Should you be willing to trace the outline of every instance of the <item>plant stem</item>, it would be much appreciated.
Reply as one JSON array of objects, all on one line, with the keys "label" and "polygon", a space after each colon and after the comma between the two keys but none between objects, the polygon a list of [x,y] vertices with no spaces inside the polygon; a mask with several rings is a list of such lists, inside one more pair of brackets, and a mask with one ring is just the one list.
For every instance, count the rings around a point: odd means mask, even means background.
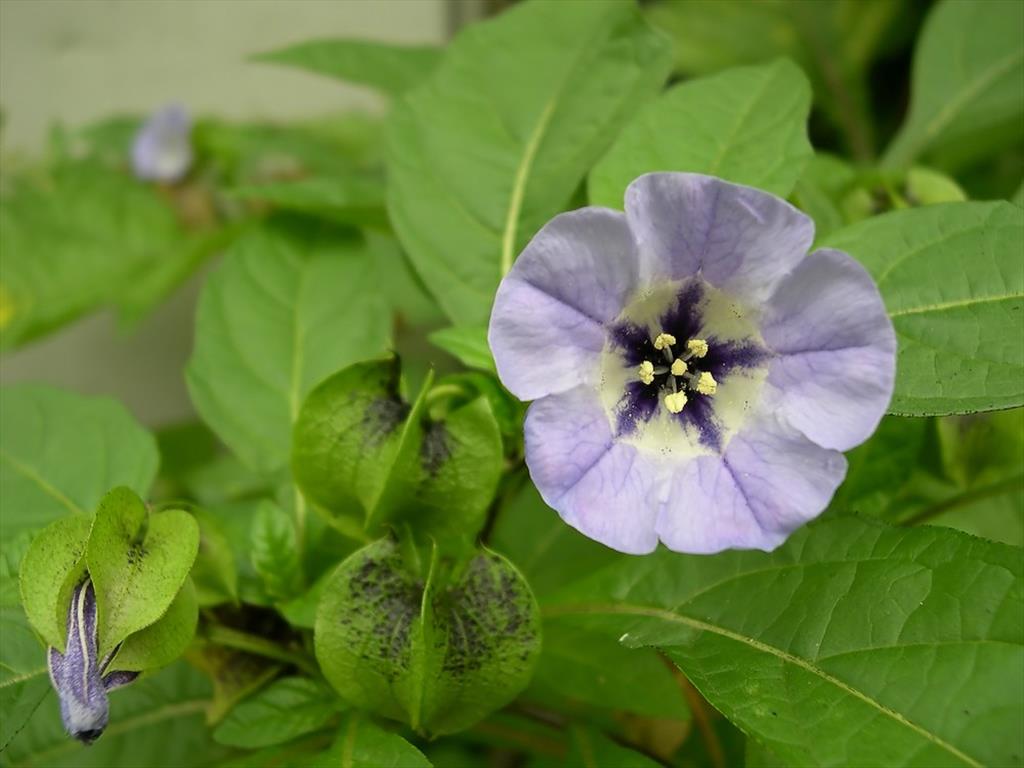
[{"label": "plant stem", "polygon": [[265,638],[218,624],[212,624],[205,628],[204,637],[211,643],[294,665],[305,673],[319,678],[320,672],[316,665],[305,655],[290,651]]},{"label": "plant stem", "polygon": [[979,488],[966,490],[962,493],[927,507],[903,521],[901,525],[914,525],[919,524],[953,509],[970,504],[978,500],[1000,495],[1018,489],[1024,481],[1024,475],[1020,475]]}]

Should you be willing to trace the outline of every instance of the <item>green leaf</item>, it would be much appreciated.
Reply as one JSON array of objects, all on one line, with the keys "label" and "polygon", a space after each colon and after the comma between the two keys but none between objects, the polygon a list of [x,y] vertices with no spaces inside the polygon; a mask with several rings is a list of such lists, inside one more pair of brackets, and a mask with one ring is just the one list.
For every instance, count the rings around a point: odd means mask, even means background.
[{"label": "green leaf", "polygon": [[614,638],[556,621],[545,622],[543,647],[533,679],[524,697],[553,705],[557,709],[564,709],[565,702],[586,704],[593,707],[661,719],[688,720],[690,715],[683,693],[670,668],[653,649],[627,649]]},{"label": "green leaf", "polygon": [[245,185],[233,188],[229,194],[240,199],[264,202],[283,209],[327,218],[340,223],[386,230],[388,226],[385,204],[385,190],[384,179],[378,175],[360,174],[347,174],[335,176],[310,177],[297,180]]},{"label": "green leaf", "polygon": [[711,74],[738,64],[756,64],[784,56],[794,60],[812,80],[816,105],[843,133],[848,149],[855,158],[869,160],[874,150],[867,79],[871,64],[909,25],[902,21],[905,5],[896,0],[832,0],[813,2],[802,0],[775,0],[752,3],[745,0],[676,0],[648,5],[648,19],[674,40],[678,73],[688,76]]},{"label": "green leaf", "polygon": [[85,555],[92,521],[86,515],[73,515],[55,521],[38,533],[26,553],[19,568],[22,604],[28,620],[48,645],[53,646],[63,653],[65,649],[67,629],[67,615],[72,592],[85,575]]},{"label": "green leaf", "polygon": [[566,768],[596,768],[600,766],[616,766],[616,768],[658,768],[661,764],[638,752],[620,745],[597,730],[574,727],[571,731],[570,747],[569,752],[563,764]]},{"label": "green leaf", "polygon": [[487,328],[483,326],[455,326],[435,331],[429,335],[429,340],[436,346],[448,352],[468,367],[494,373],[496,370],[487,339]]},{"label": "green leaf", "polygon": [[5,255],[0,262],[0,347],[7,349],[57,328],[129,291],[137,276],[172,256],[183,240],[174,214],[152,188],[94,162],[65,163],[41,179],[22,179],[0,202],[0,250]]},{"label": "green leaf", "polygon": [[253,60],[295,67],[349,82],[370,86],[394,97],[419,84],[435,68],[441,57],[441,52],[437,47],[396,45],[372,41],[345,39],[324,39],[304,42],[281,49],[256,55]]},{"label": "green leaf", "polygon": [[110,724],[98,741],[87,747],[68,737],[61,724],[56,697],[50,697],[25,729],[3,753],[4,766],[46,766],[50,768],[110,768],[114,766],[145,766],[149,768],[178,768],[182,766],[205,765],[213,760],[221,750],[212,744],[203,716],[209,698],[210,684],[201,673],[181,662],[153,676],[144,677],[110,695]]},{"label": "green leaf", "polygon": [[923,155],[946,156],[944,167],[958,167],[981,156],[993,154],[1008,145],[1019,142],[1021,121],[1024,116],[1024,37],[1019,33],[1024,26],[1024,4],[1013,2],[978,4],[946,1],[933,6],[915,50],[912,80],[912,95],[909,113],[901,129],[885,153],[883,165],[904,167]]},{"label": "green leaf", "polygon": [[327,679],[343,698],[361,708],[408,723],[419,732],[441,735],[465,729],[516,696],[528,683],[540,645],[540,626],[536,604],[525,581],[506,560],[492,553],[478,553],[459,571],[441,576],[435,562],[426,581],[406,567],[399,547],[392,539],[382,539],[356,552],[341,564],[324,590],[315,628],[316,656]]},{"label": "green leaf", "polygon": [[309,768],[394,768],[431,768],[431,764],[419,750],[399,735],[382,729],[363,716],[354,713],[349,715],[332,747],[303,765]]},{"label": "green leaf", "polygon": [[638,107],[661,87],[669,66],[668,43],[646,26],[635,8],[626,3],[532,2],[515,7],[493,20],[467,27],[448,48],[441,64],[428,80],[397,104],[388,125],[388,207],[393,226],[428,288],[456,325],[485,325],[497,284],[523,246],[544,223],[568,204],[580,181]]},{"label": "green leaf", "polygon": [[1024,183],[1023,181],[1012,197],[1011,202],[1021,207],[1024,207]]},{"label": "green leaf", "polygon": [[323,728],[338,711],[338,701],[332,692],[320,683],[301,677],[287,677],[274,682],[266,688],[236,706],[214,731],[213,736],[218,743],[251,749],[279,744]]},{"label": "green leaf", "polygon": [[0,543],[0,637],[0,749],[1,754],[35,714],[50,690],[50,683],[44,652],[20,604],[18,591],[18,565],[29,548],[27,532],[13,539],[4,538]]},{"label": "green leaf", "polygon": [[227,602],[238,602],[238,575],[235,565],[234,553],[225,531],[215,517],[204,510],[198,508],[193,513],[199,525],[200,535],[198,553],[191,572],[191,579],[195,585],[197,601],[203,607],[217,605]]},{"label": "green leaf", "polygon": [[101,502],[94,521],[86,556],[88,568],[96,593],[98,616],[99,654],[103,657],[131,634],[151,625],[163,616],[185,581],[198,551],[199,529],[191,515],[181,509],[149,513],[145,505],[131,490],[122,487],[112,490]]},{"label": "green leaf", "polygon": [[775,553],[727,552],[711,558],[660,551],[645,558],[627,558],[547,600],[546,621],[564,621],[603,631],[631,647],[656,646],[676,662],[705,697],[744,731],[755,736],[789,765],[967,766],[1020,764],[1018,725],[1024,713],[1020,691],[1024,681],[1024,567],[1019,550],[939,528],[893,529],[848,517],[798,531]]},{"label": "green leaf", "polygon": [[622,555],[588,538],[565,523],[555,511],[545,504],[532,484],[528,483],[499,514],[490,545],[510,559],[528,580],[535,594],[543,601],[544,596],[617,560],[621,559]]},{"label": "green leaf", "polygon": [[0,398],[0,500],[5,538],[14,537],[20,532],[35,530],[70,512],[91,515],[108,489],[120,485],[128,486],[140,494],[146,494],[157,471],[158,456],[154,440],[121,405],[110,399],[85,397],[42,386],[19,385],[3,389]]},{"label": "green leaf", "polygon": [[273,222],[241,239],[232,247],[220,269],[209,278],[202,292],[197,316],[195,348],[186,373],[191,398],[202,417],[239,457],[254,469],[268,473],[287,465],[292,425],[305,395],[331,372],[387,345],[390,333],[387,308],[376,289],[373,268],[364,247],[325,225],[313,226],[307,221],[302,226]]},{"label": "green leaf", "polygon": [[848,223],[845,218],[841,203],[846,194],[856,181],[857,175],[854,167],[839,157],[819,152],[812,157],[794,188],[792,197],[795,204],[810,216],[815,221],[815,241],[819,242],[830,233]]},{"label": "green leaf", "polygon": [[831,235],[824,244],[853,254],[875,278],[895,327],[899,343],[896,387],[890,412],[907,415],[965,413],[1024,405],[1024,346],[1018,343],[1024,308],[1024,272],[1020,267],[1020,255],[1024,249],[1024,210],[1005,202],[989,203],[952,203],[890,213],[861,222]]},{"label": "green leaf", "polygon": [[195,635],[198,619],[198,604],[195,589],[190,579],[187,579],[162,616],[154,623],[141,630],[130,635],[123,643],[108,668],[114,670],[144,671],[166,666],[182,655]]},{"label": "green leaf", "polygon": [[847,454],[848,466],[847,475],[830,504],[831,509],[876,515],[888,505],[918,467],[925,442],[931,434],[929,421],[924,419],[886,416],[869,440]]},{"label": "green leaf", "polygon": [[266,593],[275,600],[288,600],[302,593],[304,580],[299,554],[298,536],[294,519],[272,501],[262,501],[252,522],[251,539],[251,560],[256,573],[261,577]]},{"label": "green leaf", "polygon": [[637,176],[656,171],[685,171],[713,175],[735,183],[761,188],[785,198],[792,190],[813,152],[807,136],[807,122],[811,101],[811,88],[802,71],[786,59],[766,65],[733,69],[680,84],[643,108],[634,120],[627,125],[609,151],[590,173],[588,184],[590,203],[622,210],[625,189]]}]

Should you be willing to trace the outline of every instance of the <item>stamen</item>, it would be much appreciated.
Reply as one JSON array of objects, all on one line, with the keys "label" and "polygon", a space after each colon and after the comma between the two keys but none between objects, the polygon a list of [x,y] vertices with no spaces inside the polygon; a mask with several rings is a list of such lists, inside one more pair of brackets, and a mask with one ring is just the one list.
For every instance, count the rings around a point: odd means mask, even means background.
[{"label": "stamen", "polygon": [[660,333],[655,339],[653,343],[656,350],[663,350],[677,343],[677,339],[673,335],[665,333]]},{"label": "stamen", "polygon": [[655,370],[653,364],[649,361],[643,361],[640,365],[638,371],[638,376],[641,382],[646,385],[653,383],[655,376]]},{"label": "stamen", "polygon": [[687,349],[694,357],[703,358],[708,353],[708,345],[705,339],[689,339],[686,345]]},{"label": "stamen", "polygon": [[695,387],[696,391],[704,395],[714,395],[717,390],[717,383],[716,381],[710,372],[701,372]]},{"label": "stamen", "polygon": [[666,395],[664,402],[665,406],[671,413],[676,414],[680,413],[683,409],[687,401],[687,398],[684,392],[681,391]]},{"label": "stamen", "polygon": [[670,369],[672,376],[681,376],[685,374],[687,370],[687,364],[681,359],[676,359],[672,364]]}]

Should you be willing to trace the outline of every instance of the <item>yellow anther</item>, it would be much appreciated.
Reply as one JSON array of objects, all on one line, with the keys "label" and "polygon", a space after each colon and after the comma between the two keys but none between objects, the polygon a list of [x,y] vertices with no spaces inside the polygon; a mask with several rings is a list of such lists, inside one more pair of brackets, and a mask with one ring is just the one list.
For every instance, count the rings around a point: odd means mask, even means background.
[{"label": "yellow anther", "polygon": [[711,373],[707,372],[702,372],[698,378],[695,388],[700,394],[707,395],[714,395],[717,390],[717,383]]},{"label": "yellow anther", "polygon": [[662,350],[672,345],[676,344],[677,340],[673,335],[665,333],[661,333],[654,339],[654,346],[656,350]]},{"label": "yellow anther", "polygon": [[671,366],[670,371],[673,376],[681,376],[687,372],[687,364],[682,359],[676,359]]},{"label": "yellow anther", "polygon": [[676,414],[680,413],[683,409],[687,401],[687,398],[684,392],[680,391],[671,394],[667,394],[664,401],[666,407],[671,413]]},{"label": "yellow anther", "polygon": [[649,361],[643,361],[640,365],[638,371],[638,377],[643,384],[648,385],[654,381],[654,365]]},{"label": "yellow anther", "polygon": [[708,345],[705,339],[691,339],[687,341],[687,350],[694,356],[698,358],[702,358],[708,353]]}]

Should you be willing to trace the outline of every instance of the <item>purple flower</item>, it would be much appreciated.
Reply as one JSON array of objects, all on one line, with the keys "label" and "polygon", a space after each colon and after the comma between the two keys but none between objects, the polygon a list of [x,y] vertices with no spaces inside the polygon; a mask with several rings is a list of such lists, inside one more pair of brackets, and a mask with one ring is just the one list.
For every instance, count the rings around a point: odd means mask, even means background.
[{"label": "purple flower", "polygon": [[139,179],[151,181],[175,182],[183,178],[192,164],[193,156],[190,138],[191,122],[188,114],[182,106],[173,104],[164,107],[153,114],[138,131],[133,142],[131,159],[134,173]]},{"label": "purple flower", "polygon": [[64,654],[51,646],[48,650],[48,665],[52,684],[59,696],[62,721],[69,735],[85,743],[92,743],[101,735],[107,724],[109,711],[107,692],[131,682],[138,676],[138,672],[106,671],[117,649],[103,659],[98,658],[97,607],[94,589],[90,581],[85,580],[74,589],[67,617],[67,640]]},{"label": "purple flower", "polygon": [[620,551],[639,554],[654,551],[659,541],[679,552],[712,553],[729,548],[771,549],[824,509],[847,471],[843,452],[864,441],[874,431],[892,396],[895,365],[895,335],[877,288],[865,270],[847,254],[825,249],[806,255],[815,233],[811,220],[786,202],[762,191],[695,174],[661,173],[640,176],[626,191],[625,214],[601,208],[586,208],[556,216],[532,239],[498,289],[488,336],[502,383],[519,398],[533,401],[525,422],[526,460],[533,480],[547,504],[582,533]]}]

